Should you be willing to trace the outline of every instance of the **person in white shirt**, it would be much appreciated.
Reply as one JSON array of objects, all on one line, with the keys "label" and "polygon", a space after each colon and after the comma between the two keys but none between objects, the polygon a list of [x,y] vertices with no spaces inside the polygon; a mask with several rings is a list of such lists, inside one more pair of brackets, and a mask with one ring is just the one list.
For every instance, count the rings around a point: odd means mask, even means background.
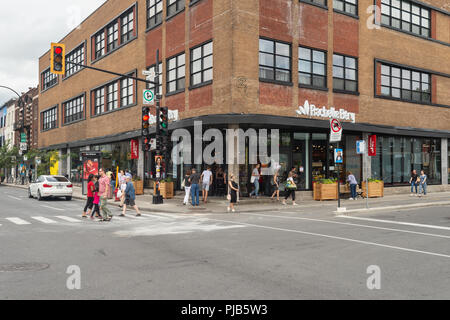
[{"label": "person in white shirt", "polygon": [[259,170],[260,168],[260,164],[257,164],[254,169],[252,173],[251,179],[251,183],[253,183],[255,187],[255,189],[250,193],[250,197],[254,196],[257,198],[259,195],[259,182],[260,174]]},{"label": "person in white shirt", "polygon": [[202,187],[202,192],[203,202],[206,203],[207,203],[208,194],[210,186],[212,183],[213,178],[212,177],[211,167],[209,166],[208,166],[206,171],[205,169],[201,175]]}]

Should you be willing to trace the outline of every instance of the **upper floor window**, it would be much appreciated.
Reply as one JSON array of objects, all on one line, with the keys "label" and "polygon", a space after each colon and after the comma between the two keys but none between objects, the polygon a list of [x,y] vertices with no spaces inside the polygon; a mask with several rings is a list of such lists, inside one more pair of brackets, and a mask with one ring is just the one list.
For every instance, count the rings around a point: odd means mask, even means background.
[{"label": "upper floor window", "polygon": [[166,67],[167,69],[167,79],[166,77],[167,85],[167,93],[175,92],[181,90],[185,89],[185,55],[184,53],[175,57],[168,59]]},{"label": "upper floor window", "polygon": [[382,24],[386,25],[402,30],[426,37],[430,37],[431,33],[430,28],[430,10],[411,2],[403,0],[382,0],[381,7],[381,20]]},{"label": "upper floor window", "polygon": [[103,87],[100,88],[95,90],[94,93],[94,115],[98,115],[100,114],[104,111],[105,101],[105,88]]},{"label": "upper floor window", "polygon": [[298,66],[299,76],[299,84],[302,85],[321,88],[327,88],[327,72],[326,53],[323,51],[307,48],[299,47],[299,62]]},{"label": "upper floor window", "polygon": [[333,0],[333,5],[334,9],[341,11],[346,12],[353,15],[357,15],[358,14],[357,9],[357,0]]},{"label": "upper floor window", "polygon": [[108,85],[107,86],[107,111],[111,111],[117,109],[118,107],[118,83],[117,81]]},{"label": "upper floor window", "polygon": [[[80,64],[84,64],[85,62],[85,47],[84,43],[78,47],[70,52],[70,53],[66,55],[66,61]],[[66,65],[66,72],[65,77],[67,77],[73,74],[82,69],[82,67],[68,63]]]},{"label": "upper floor window", "polygon": [[50,68],[43,72],[41,78],[42,76],[41,82],[42,80],[42,86],[43,90],[46,90],[52,87],[58,83],[58,79],[57,75],[50,72]]},{"label": "upper floor window", "polygon": [[[160,62],[158,66],[158,70],[159,74],[158,79],[159,83],[158,90],[160,91],[156,92],[155,89],[155,85],[151,84],[147,84],[147,88],[153,91],[156,96],[157,93],[162,94],[162,79],[163,81],[162,72],[162,62]],[[156,64],[151,66],[146,70],[156,73]],[[152,80],[156,82],[156,78]]]},{"label": "upper floor window", "polygon": [[63,105],[63,116],[64,114],[63,120],[64,124],[66,124],[80,120],[84,119],[84,95],[83,95],[76,98],[66,102]]},{"label": "upper floor window", "polygon": [[134,103],[134,80],[129,78],[125,78],[121,80],[121,107],[123,107],[131,105]]},{"label": "upper floor window", "polygon": [[103,30],[101,32],[96,35],[95,36],[95,59],[97,59],[104,55],[105,53],[105,34]]},{"label": "upper floor window", "polygon": [[358,92],[358,87],[357,76],[358,68],[357,59],[353,57],[345,56],[337,54],[333,54],[333,88],[337,90],[341,90],[351,92]]},{"label": "upper floor window", "polygon": [[194,86],[207,83],[213,80],[213,42],[209,42],[191,50],[191,80],[190,85]]},{"label": "upper floor window", "polygon": [[118,47],[118,37],[119,33],[118,26],[118,22],[113,23],[115,24],[110,25],[107,29],[107,51],[109,52],[113,50]]},{"label": "upper floor window", "polygon": [[127,42],[131,40],[134,34],[134,10],[131,10],[131,11],[124,15],[121,19],[121,43],[123,43]]},{"label": "upper floor window", "polygon": [[408,101],[431,103],[431,78],[430,74],[409,69],[402,68],[381,64],[381,95],[400,99]]},{"label": "upper floor window", "polygon": [[271,80],[283,82],[291,82],[291,45],[285,43],[264,39],[259,39],[259,78],[265,80]]},{"label": "upper floor window", "polygon": [[304,2],[308,2],[321,5],[324,6],[328,5],[327,4],[327,0],[301,0]]},{"label": "upper floor window", "polygon": [[150,28],[161,23],[162,21],[163,1],[161,0],[147,0],[147,28]]},{"label": "upper floor window", "polygon": [[185,6],[185,1],[183,0],[167,0],[167,17],[169,17],[182,10]]},{"label": "upper floor window", "polygon": [[42,130],[44,131],[56,128],[57,126],[57,111],[58,107],[57,106],[42,112]]}]

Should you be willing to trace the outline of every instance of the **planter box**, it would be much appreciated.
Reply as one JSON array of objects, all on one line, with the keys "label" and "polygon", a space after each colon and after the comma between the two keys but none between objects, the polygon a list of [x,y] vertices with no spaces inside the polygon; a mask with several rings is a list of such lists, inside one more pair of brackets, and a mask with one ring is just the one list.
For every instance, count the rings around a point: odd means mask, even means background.
[{"label": "planter box", "polygon": [[[160,185],[160,195],[163,196],[164,199],[170,199],[174,197],[174,183],[172,182],[161,182]],[[156,195],[156,183],[155,181],[154,188],[154,195]]]},{"label": "planter box", "polygon": [[337,200],[338,198],[338,188],[337,183],[329,184],[323,184],[315,183],[314,186],[314,200],[318,200],[322,201],[323,200]]},{"label": "planter box", "polygon": [[144,193],[144,191],[143,180],[139,180],[141,181],[134,181],[132,182],[134,186],[135,190],[135,194],[138,195],[143,195]]},{"label": "planter box", "polygon": [[[383,197],[384,195],[384,182],[369,182],[368,185],[368,190],[369,198],[379,197]],[[367,190],[365,181],[364,183],[363,181],[362,186],[363,196],[366,197],[366,190]]]}]

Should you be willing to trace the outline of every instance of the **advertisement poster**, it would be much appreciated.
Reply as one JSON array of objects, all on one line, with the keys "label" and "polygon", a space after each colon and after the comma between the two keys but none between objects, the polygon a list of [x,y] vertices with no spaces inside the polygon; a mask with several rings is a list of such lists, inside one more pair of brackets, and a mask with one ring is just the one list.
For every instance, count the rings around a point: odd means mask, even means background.
[{"label": "advertisement poster", "polygon": [[335,149],[334,152],[335,164],[342,164],[343,162],[343,149]]},{"label": "advertisement poster", "polygon": [[98,175],[99,165],[98,166],[98,161],[95,159],[87,159],[89,160],[85,160],[83,164],[83,179],[86,180],[87,180],[90,174],[97,175]]}]

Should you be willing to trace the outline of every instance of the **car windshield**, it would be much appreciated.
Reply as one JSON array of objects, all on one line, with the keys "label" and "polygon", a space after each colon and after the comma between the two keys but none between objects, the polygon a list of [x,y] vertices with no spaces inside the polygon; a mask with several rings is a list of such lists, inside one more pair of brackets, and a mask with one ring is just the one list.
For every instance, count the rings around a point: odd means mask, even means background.
[{"label": "car windshield", "polygon": [[51,177],[46,177],[46,180],[49,182],[68,182],[67,178],[63,177],[53,176],[49,176]]}]

